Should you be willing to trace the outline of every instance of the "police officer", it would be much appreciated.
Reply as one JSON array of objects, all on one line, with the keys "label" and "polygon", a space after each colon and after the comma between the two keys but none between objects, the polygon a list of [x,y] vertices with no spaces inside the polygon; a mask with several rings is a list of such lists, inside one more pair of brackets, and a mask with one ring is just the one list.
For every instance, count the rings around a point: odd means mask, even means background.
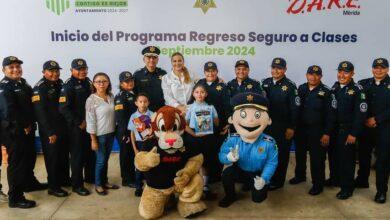
[{"label": "police officer", "polygon": [[161,80],[164,75],[167,74],[166,71],[158,67],[157,66],[159,59],[160,49],[154,46],[148,46],[142,50],[143,58],[144,64],[145,62],[145,67],[138,70],[134,73],[135,82],[136,86],[136,93],[144,93],[148,95],[150,103],[149,109],[154,112],[158,110],[161,107],[165,105],[165,102],[161,85]]},{"label": "police officer", "polygon": [[[355,188],[369,188],[369,179],[371,167],[371,156],[375,143],[375,129],[369,127],[365,125],[363,129],[363,134],[359,137],[358,150],[358,154],[359,168],[357,173],[357,177],[355,179]],[[363,79],[357,83],[363,87],[363,92],[367,95],[368,91],[372,85],[372,77]],[[368,112],[371,110],[369,105]]]},{"label": "police officer", "polygon": [[352,196],[354,189],[355,159],[356,140],[362,132],[367,110],[367,104],[365,100],[365,95],[360,85],[356,84],[353,79],[354,73],[354,65],[348,61],[344,61],[339,64],[337,77],[338,81],[333,85],[332,89],[335,95],[337,101],[336,120],[336,144],[335,148],[337,167],[338,167],[337,174],[339,178],[341,190],[337,194],[337,198],[343,200],[347,199]]},{"label": "police officer", "polygon": [[[1,126],[4,122],[4,120],[6,116],[5,109],[4,107],[6,104],[4,97],[0,95],[0,181],[1,183],[1,173],[2,155],[2,151],[3,139],[2,134],[3,134]],[[3,193],[2,188],[2,184],[0,183],[0,203],[3,202],[7,202],[8,200],[8,199],[7,195]]]},{"label": "police officer", "polygon": [[220,180],[221,176],[222,167],[218,160],[218,154],[219,148],[222,144],[227,135],[230,126],[228,122],[228,118],[232,111],[230,103],[230,99],[229,90],[226,84],[221,81],[218,77],[218,68],[215,62],[210,61],[205,63],[204,70],[205,78],[199,80],[197,83],[202,84],[206,88],[208,95],[206,99],[207,103],[214,106],[218,114],[219,122],[219,126],[214,128],[214,134],[216,134],[217,146],[209,152],[212,156],[213,154],[216,159],[212,161],[216,164],[210,164],[210,183],[215,182]]},{"label": "police officer", "polygon": [[57,62],[52,60],[49,60],[43,64],[43,78],[34,86],[32,100],[35,109],[35,113],[38,123],[39,131],[46,168],[48,175],[48,181],[49,187],[48,194],[60,197],[68,196],[68,193],[61,188],[62,181],[64,180],[64,171],[66,174],[66,171],[61,169],[64,163],[66,151],[64,151],[68,145],[65,126],[65,120],[59,111],[59,104],[58,102],[60,95],[63,82],[60,78],[60,70],[61,68]]},{"label": "police officer", "polygon": [[21,65],[23,62],[14,56],[4,58],[2,65],[5,76],[0,83],[0,90],[5,102],[1,107],[5,117],[2,126],[4,140],[3,141],[6,147],[8,155],[8,162],[7,173],[9,188],[9,208],[31,208],[36,206],[36,202],[25,199],[23,192],[27,187],[31,190],[33,186],[39,184],[34,175],[31,166],[35,166],[35,161],[32,157],[36,153],[32,141],[35,135],[33,126],[34,122],[31,99],[32,95],[32,90],[22,77],[22,69]]},{"label": "police officer", "polygon": [[374,142],[376,146],[377,159],[376,164],[376,184],[377,192],[375,198],[375,202],[380,203],[386,203],[386,194],[388,189],[388,185],[390,168],[390,141],[389,137],[390,131],[390,87],[389,66],[388,60],[383,58],[378,58],[373,61],[372,69],[373,77],[365,85],[364,89],[366,93],[368,105],[368,118],[365,123],[367,127],[374,130]]},{"label": "police officer", "polygon": [[253,79],[248,76],[250,71],[248,62],[245,60],[238,60],[235,65],[235,70],[236,78],[228,82],[228,87],[230,91],[230,96],[233,97],[237,94],[240,93],[247,92],[251,92],[261,94],[263,94],[263,91],[259,81]]},{"label": "police officer", "polygon": [[68,134],[70,138],[70,157],[72,174],[71,175],[73,191],[82,196],[86,196],[91,193],[84,187],[83,180],[83,169],[85,176],[85,182],[94,183],[95,154],[91,149],[90,136],[86,132],[85,109],[85,104],[87,99],[91,93],[91,89],[92,81],[87,77],[88,71],[88,67],[86,61],[83,59],[78,58],[73,60],[71,64],[71,77],[67,80],[63,86],[59,100],[59,108],[60,112],[64,117],[68,126]]},{"label": "police officer", "polygon": [[265,133],[270,135],[275,139],[278,146],[278,152],[279,158],[277,170],[271,181],[270,190],[275,190],[284,186],[289,159],[290,148],[296,127],[298,112],[298,108],[300,104],[300,100],[295,83],[288,79],[285,74],[287,70],[286,65],[286,61],[282,58],[274,58],[271,65],[271,71],[272,77],[263,80],[262,85],[270,104],[270,116],[272,120],[272,124],[267,129]]},{"label": "police officer", "polygon": [[122,186],[128,186],[135,189],[135,179],[134,152],[131,144],[130,137],[130,133],[127,128],[131,114],[135,112],[137,109],[134,103],[135,101],[135,93],[133,92],[134,86],[134,77],[129,71],[125,71],[119,74],[120,88],[119,93],[115,97],[115,110],[116,130],[116,134],[117,140],[120,146],[120,166],[122,181]]},{"label": "police officer", "polygon": [[334,117],[336,106],[336,100],[330,89],[321,82],[322,74],[322,68],[316,65],[313,65],[308,68],[306,76],[308,82],[299,86],[298,93],[301,101],[301,105],[299,109],[297,131],[295,136],[296,150],[296,160],[295,177],[289,180],[290,184],[297,184],[306,181],[306,163],[307,151],[309,151],[310,157],[310,166],[312,181],[313,185],[309,192],[310,195],[319,195],[323,190],[325,179],[325,168],[326,150],[330,141],[330,136],[334,126]]}]

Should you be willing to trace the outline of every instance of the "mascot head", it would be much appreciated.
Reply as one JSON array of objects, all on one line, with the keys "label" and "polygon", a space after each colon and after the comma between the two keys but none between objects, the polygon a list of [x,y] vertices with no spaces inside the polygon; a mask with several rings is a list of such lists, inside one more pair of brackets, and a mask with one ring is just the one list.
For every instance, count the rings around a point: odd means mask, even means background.
[{"label": "mascot head", "polygon": [[181,113],[178,109],[168,106],[164,106],[157,111],[152,117],[152,128],[155,134],[159,139],[158,143],[160,148],[169,154],[173,154],[180,150],[184,147],[182,135],[184,131],[186,124],[185,119],[179,114]]},{"label": "mascot head", "polygon": [[266,98],[259,94],[248,92],[250,93],[241,93],[236,95],[232,98],[231,103],[234,108],[233,110],[233,114],[228,120],[230,124],[233,124],[237,132],[240,136],[242,140],[246,142],[251,143],[255,142],[267,126],[271,124],[271,120],[268,113],[268,102]]}]

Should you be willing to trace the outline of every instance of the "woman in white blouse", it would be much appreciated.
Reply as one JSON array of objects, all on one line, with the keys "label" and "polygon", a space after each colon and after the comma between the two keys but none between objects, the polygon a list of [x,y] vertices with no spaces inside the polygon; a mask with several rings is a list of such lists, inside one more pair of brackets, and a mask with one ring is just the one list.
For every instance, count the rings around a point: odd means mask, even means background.
[{"label": "woman in white blouse", "polygon": [[104,73],[96,73],[93,79],[92,93],[88,98],[86,102],[86,122],[87,126],[86,129],[91,137],[91,147],[96,153],[95,178],[95,191],[100,195],[106,195],[107,193],[106,189],[117,189],[120,187],[108,183],[107,175],[108,163],[114,140],[115,124],[114,98],[111,92],[111,83],[108,75]]},{"label": "woman in white blouse", "polygon": [[184,65],[184,58],[182,54],[176,51],[171,58],[172,68],[171,72],[167,74],[162,77],[162,86],[165,102],[165,104],[179,109],[184,115],[187,108],[187,103],[190,99],[192,90],[195,84],[195,79],[194,75],[189,73],[188,69]]}]

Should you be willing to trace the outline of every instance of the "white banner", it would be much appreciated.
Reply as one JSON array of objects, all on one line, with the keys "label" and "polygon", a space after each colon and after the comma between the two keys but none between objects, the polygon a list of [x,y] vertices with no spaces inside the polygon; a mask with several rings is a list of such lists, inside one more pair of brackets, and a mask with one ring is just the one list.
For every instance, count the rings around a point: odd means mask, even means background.
[{"label": "white banner", "polygon": [[188,68],[202,77],[204,63],[210,60],[215,61],[219,67],[220,75],[227,81],[234,78],[234,64],[237,59],[246,59],[250,63],[251,77],[259,80],[269,76],[271,59],[275,57],[283,57],[287,60],[288,68],[287,76],[299,84],[305,81],[305,73],[309,65],[316,64],[323,68],[325,83],[331,86],[336,79],[336,69],[339,61],[348,60],[355,64],[356,80],[370,76],[372,60],[377,57],[389,58],[390,45],[388,41],[389,32],[388,23],[390,19],[390,1],[384,0],[213,0],[32,0],[2,1],[0,19],[2,30],[0,38],[0,57],[15,55],[24,61],[24,77],[33,85],[39,80],[43,63],[50,59],[57,60],[63,68],[62,79],[68,78],[71,59],[80,57],[86,59],[90,69],[89,76],[101,71],[107,73],[111,76],[115,86],[118,85],[118,75],[121,71],[128,70],[132,72],[143,66],[141,51],[146,45],[156,45],[162,49],[159,66],[167,70],[171,69],[169,55],[178,50],[184,54]]}]

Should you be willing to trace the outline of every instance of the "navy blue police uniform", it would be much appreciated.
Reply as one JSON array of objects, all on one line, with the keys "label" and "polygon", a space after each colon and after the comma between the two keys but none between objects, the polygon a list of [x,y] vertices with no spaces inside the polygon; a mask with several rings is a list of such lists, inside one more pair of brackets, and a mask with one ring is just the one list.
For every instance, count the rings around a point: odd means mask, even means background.
[{"label": "navy blue police uniform", "polygon": [[[121,88],[119,92],[115,97],[115,110],[116,130],[116,134],[117,140],[120,146],[120,166],[122,181],[122,186],[130,186],[134,184],[135,180],[134,152],[130,140],[130,133],[127,128],[131,114],[135,112],[137,109],[134,103],[135,101],[135,95],[133,91],[127,91]],[[119,76],[119,82],[126,82],[130,80],[134,80],[133,75],[127,71],[123,71]]]},{"label": "navy blue police uniform", "polygon": [[[368,118],[374,117],[376,125],[373,129],[373,143],[375,144],[377,157],[376,164],[376,185],[377,193],[374,200],[379,203],[386,203],[386,194],[388,190],[388,185],[390,170],[390,140],[388,137],[390,133],[390,78],[388,74],[385,78],[380,81],[376,82],[374,78],[370,78],[363,88],[366,93],[368,106],[368,110],[367,114]],[[389,64],[387,60],[383,58],[374,59],[373,68],[377,67],[388,68]]]},{"label": "navy blue police uniform", "polygon": [[[288,140],[285,136],[285,133],[288,128],[295,130],[298,116],[298,108],[300,105],[300,99],[298,95],[297,88],[294,82],[284,76],[283,78],[275,82],[272,77],[264,79],[262,82],[262,86],[269,101],[269,113],[273,123],[267,128],[265,132],[274,138],[278,146],[278,154],[279,156],[278,167],[271,181],[270,189],[273,190],[284,186],[289,160],[290,148],[292,143],[292,139]],[[281,58],[274,58],[271,65],[274,68],[279,68],[286,69],[286,61]]]},{"label": "navy blue police uniform", "polygon": [[[85,120],[85,106],[87,98],[90,96],[92,83],[90,79],[88,78],[81,80],[72,76],[64,83],[59,100],[59,109],[64,118],[65,118],[68,129],[68,134],[70,138],[70,154],[72,187],[74,191],[84,191],[87,193],[80,193],[88,196],[89,193],[84,190],[83,183],[84,180],[83,175],[84,170],[85,182],[94,183],[95,163],[95,155],[91,148],[91,142],[90,137],[86,130],[79,127]],[[88,67],[84,59],[74,59],[71,65],[72,69],[79,69]]]},{"label": "navy blue police uniform", "polygon": [[[23,77],[17,81],[11,79],[5,76],[0,83],[0,90],[5,102],[3,107],[5,113],[2,126],[3,136],[3,142],[6,147],[8,158],[7,176],[9,187],[9,207],[21,207],[30,208],[35,206],[35,202],[26,200],[23,194],[24,191],[30,191],[44,189],[44,186],[40,184],[34,175],[33,168],[34,170],[36,159],[36,152],[34,144],[35,140],[35,121],[31,99],[32,97],[32,89]],[[3,67],[16,63],[22,64],[23,62],[14,56],[10,56],[3,59]],[[24,130],[30,128],[28,135]]]},{"label": "navy blue police uniform", "polygon": [[[346,199],[353,195],[354,187],[355,163],[355,156],[356,144],[350,144],[346,143],[348,135],[358,138],[363,130],[364,122],[366,118],[367,106],[365,99],[366,98],[361,86],[355,83],[353,79],[346,85],[342,87],[338,81],[333,85],[332,89],[335,95],[337,101],[336,120],[336,135],[335,139],[336,145],[331,147],[335,147],[336,165],[336,174],[338,178],[341,190],[337,195],[337,199]],[[347,61],[342,61],[337,69],[340,71],[352,72],[354,69],[353,64]]]},{"label": "navy blue police uniform", "polygon": [[[136,94],[143,93],[147,94],[149,101],[149,110],[155,112],[160,108],[165,105],[165,102],[161,85],[161,81],[163,76],[168,73],[166,71],[158,67],[151,73],[146,67],[144,67],[134,72],[135,83],[136,87]],[[149,46],[144,48],[142,52],[143,56],[157,56],[160,54],[160,50],[154,46]]]},{"label": "navy blue police uniform", "polygon": [[[70,180],[69,165],[69,146],[66,128],[66,121],[59,111],[59,105],[58,101],[60,97],[63,82],[60,78],[56,81],[50,81],[44,77],[36,83],[33,89],[33,93],[32,100],[39,129],[39,134],[42,146],[48,178],[49,192],[50,194],[54,194],[58,196],[65,196],[68,194],[64,191],[60,187],[69,184]],[[57,62],[51,60],[44,63],[43,67],[43,71],[48,70],[60,70],[61,68]],[[57,135],[56,143],[49,143],[49,136]]]},{"label": "navy blue police uniform", "polygon": [[[296,149],[296,158],[295,177],[289,181],[292,185],[306,180],[306,171],[307,151],[309,151],[310,157],[310,166],[313,188],[308,192],[313,195],[316,195],[322,192],[325,180],[325,163],[327,146],[321,146],[320,140],[323,135],[327,135],[330,137],[334,128],[336,104],[335,96],[328,87],[320,82],[321,83],[311,90],[309,84],[305,83],[299,86],[298,91],[298,96],[300,97],[301,103],[299,108],[297,128],[295,137]],[[307,74],[313,74],[322,75],[322,69],[316,65],[308,67]]]}]

